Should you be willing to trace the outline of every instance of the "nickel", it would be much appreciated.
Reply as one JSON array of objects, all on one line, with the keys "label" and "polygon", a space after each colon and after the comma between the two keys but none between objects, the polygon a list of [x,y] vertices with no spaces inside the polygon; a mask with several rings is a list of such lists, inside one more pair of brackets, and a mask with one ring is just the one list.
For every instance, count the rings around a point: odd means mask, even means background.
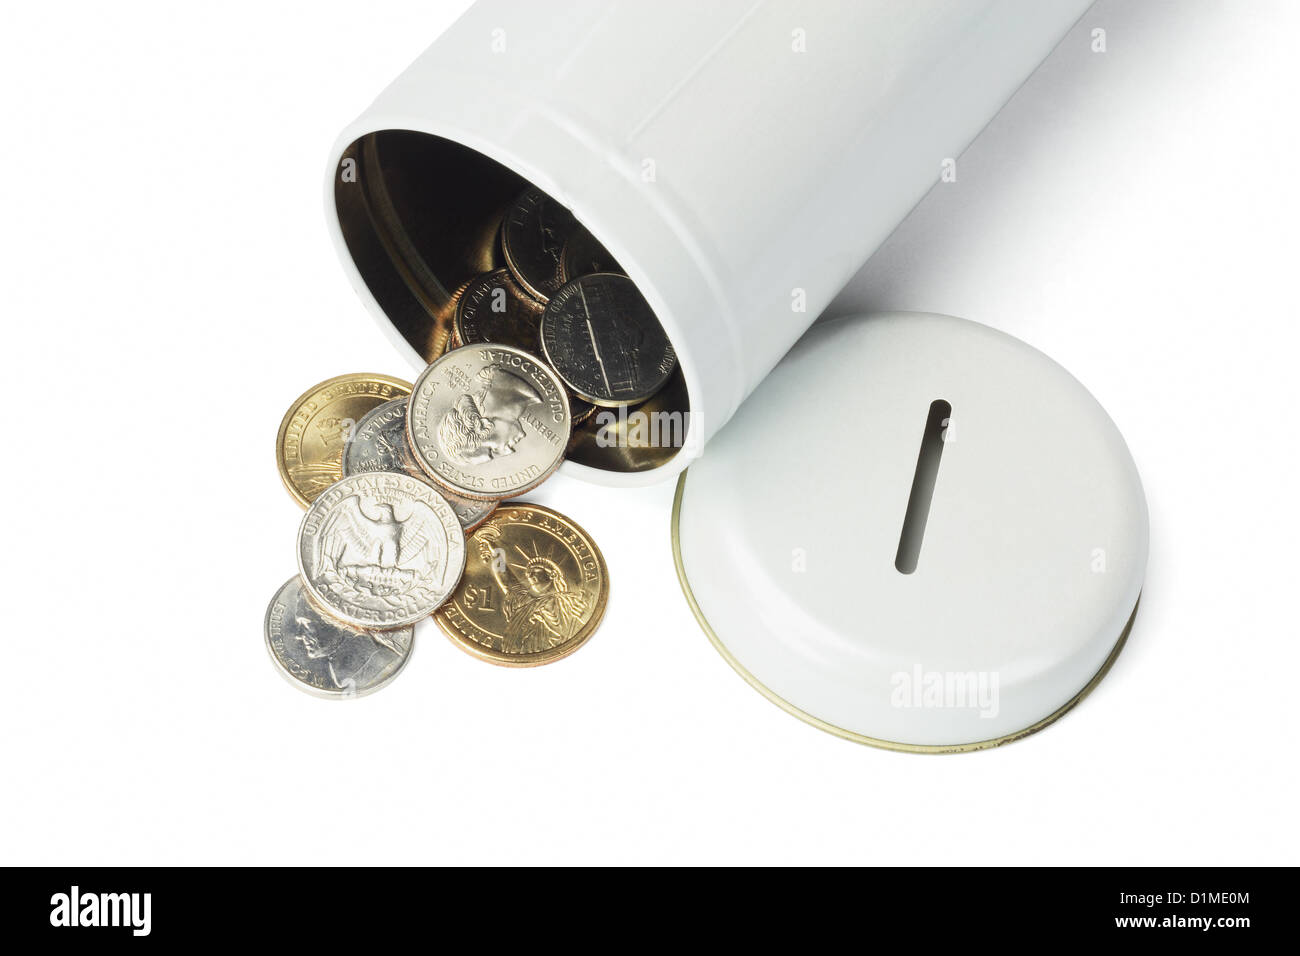
[{"label": "nickel", "polygon": [[661,325],[631,279],[614,273],[595,273],[570,281],[552,297],[542,317],[541,336],[544,354],[561,378],[579,397],[595,405],[614,407],[634,404],[650,398],[666,384],[676,365],[675,353]]}]

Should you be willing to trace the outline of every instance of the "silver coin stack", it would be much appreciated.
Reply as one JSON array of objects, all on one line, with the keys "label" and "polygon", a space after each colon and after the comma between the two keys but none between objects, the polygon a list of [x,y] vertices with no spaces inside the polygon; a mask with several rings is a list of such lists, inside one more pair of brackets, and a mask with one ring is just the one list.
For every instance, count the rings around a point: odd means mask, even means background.
[{"label": "silver coin stack", "polygon": [[[419,375],[408,395],[377,404],[351,427],[333,459],[302,465],[322,488],[313,500],[291,483],[282,424],[278,449],[281,471],[295,496],[310,503],[298,534],[298,574],[279,590],[267,611],[264,635],[274,663],[298,688],[331,698],[362,696],[384,686],[402,670],[413,648],[415,623],[437,611],[461,585],[466,569],[466,536],[491,516],[501,502],[529,492],[552,474],[564,458],[574,426],[600,407],[615,408],[645,402],[665,386],[677,366],[672,346],[645,299],[609,253],[563,206],[536,188],[528,188],[504,215],[498,235],[506,267],[478,275],[457,290],[448,348]],[[316,477],[332,467],[343,477],[327,486]],[[284,421],[303,413],[294,407]]]}]

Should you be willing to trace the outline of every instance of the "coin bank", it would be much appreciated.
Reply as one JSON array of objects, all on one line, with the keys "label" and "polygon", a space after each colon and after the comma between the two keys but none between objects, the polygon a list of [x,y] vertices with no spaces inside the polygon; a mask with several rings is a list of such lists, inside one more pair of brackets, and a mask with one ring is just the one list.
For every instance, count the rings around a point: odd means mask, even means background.
[{"label": "coin bank", "polygon": [[[340,135],[327,165],[327,220],[343,264],[363,301],[415,369],[434,361],[448,344],[476,342],[471,309],[508,275],[552,298],[540,327],[540,348],[587,410],[575,412],[562,471],[611,486],[645,484],[680,475],[672,516],[673,557],[686,599],[706,635],[743,679],[791,714],[847,739],[915,753],[990,749],[1046,727],[1085,697],[1107,672],[1130,636],[1149,552],[1146,502],[1136,467],[1116,426],[1081,384],[1045,355],[992,329],[949,316],[910,314],[851,316],[808,327],[1088,7],[1088,0],[864,0],[858,3],[565,1],[480,0]],[[652,397],[614,412],[593,406],[618,394],[601,360],[584,386],[562,349],[585,320],[593,352],[597,345],[586,281],[608,298],[649,305],[662,331],[618,308],[620,331],[647,329],[639,348],[662,373]],[[513,258],[512,234],[559,263],[616,263],[623,274],[591,267],[563,292]],[[562,244],[532,210],[551,200],[586,229],[577,252]],[[798,445],[816,439],[823,444],[814,462]]]},{"label": "coin bank", "polygon": [[451,295],[468,279],[502,266],[497,232],[504,210],[530,183],[565,205],[619,262],[654,310],[678,358],[672,380],[639,411],[668,441],[627,440],[626,415],[615,426],[599,414],[578,426],[562,470],[575,477],[607,484],[641,485],[673,476],[697,456],[878,246],[1090,5],[1088,0],[864,0],[856,3],[654,2],[480,0],[394,81],[339,137],[328,160],[327,221],[342,263],[362,300],[416,369],[436,357]]}]

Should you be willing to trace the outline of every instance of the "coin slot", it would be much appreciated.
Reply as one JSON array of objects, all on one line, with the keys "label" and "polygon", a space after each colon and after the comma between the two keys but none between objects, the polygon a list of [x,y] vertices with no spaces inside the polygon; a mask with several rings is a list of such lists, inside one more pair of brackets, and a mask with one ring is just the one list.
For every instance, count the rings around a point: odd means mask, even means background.
[{"label": "coin slot", "polygon": [[[383,130],[363,136],[348,147],[339,163],[351,173],[335,176],[334,199],[343,238],[360,275],[396,330],[426,362],[442,354],[452,330],[452,297],[464,282],[505,266],[497,232],[506,210],[529,183],[511,169],[468,147],[437,136],[406,130]],[[575,427],[566,457],[571,461],[610,472],[639,472],[664,465],[678,453],[689,425],[690,404],[680,363],[665,386],[652,398],[617,415],[593,415]],[[673,444],[639,443],[642,432],[677,436]],[[644,420],[657,427],[638,430]]]},{"label": "coin slot", "polygon": [[952,412],[950,403],[940,398],[931,403],[925,425],[895,561],[896,570],[904,574],[912,574],[917,568],[930,510],[946,435]]}]

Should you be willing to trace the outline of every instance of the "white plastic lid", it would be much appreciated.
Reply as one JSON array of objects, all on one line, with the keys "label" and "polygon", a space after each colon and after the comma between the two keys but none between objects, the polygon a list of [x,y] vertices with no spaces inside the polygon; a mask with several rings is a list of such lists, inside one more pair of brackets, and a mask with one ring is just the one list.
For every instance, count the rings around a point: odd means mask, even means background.
[{"label": "white plastic lid", "polygon": [[821,728],[864,743],[907,750],[948,751],[994,746],[1035,731],[1064,713],[1101,679],[1126,638],[1140,594],[1148,550],[1148,513],[1138,473],[1120,432],[1095,399],[1063,368],[1021,341],[974,322],[932,314],[894,313],[849,317],[813,327],[681,478],[673,519],[674,548],[683,587],[706,632],[731,665],[770,699]]}]

